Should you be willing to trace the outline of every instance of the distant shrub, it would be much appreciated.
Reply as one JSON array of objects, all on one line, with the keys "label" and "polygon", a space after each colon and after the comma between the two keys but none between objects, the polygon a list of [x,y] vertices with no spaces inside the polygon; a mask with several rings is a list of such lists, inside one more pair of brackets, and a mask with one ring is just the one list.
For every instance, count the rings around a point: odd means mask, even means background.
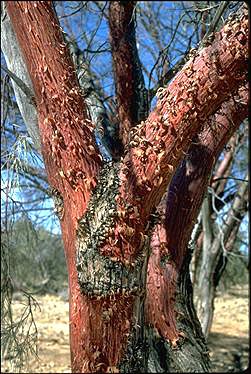
[{"label": "distant shrub", "polygon": [[17,291],[23,289],[28,290],[31,292],[40,293],[57,292],[67,286],[67,272],[62,241],[60,235],[53,234],[41,227],[36,227],[28,218],[23,218],[14,223],[10,232],[2,234],[2,238],[5,248],[5,254],[8,258],[8,265],[13,287],[13,291]]}]

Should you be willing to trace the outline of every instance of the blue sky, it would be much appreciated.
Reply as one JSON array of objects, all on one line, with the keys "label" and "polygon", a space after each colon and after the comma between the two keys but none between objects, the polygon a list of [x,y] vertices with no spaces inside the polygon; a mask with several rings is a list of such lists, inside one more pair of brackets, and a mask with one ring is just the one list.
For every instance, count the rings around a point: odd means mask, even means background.
[{"label": "blue sky", "polygon": [[[102,85],[107,95],[114,95],[114,86],[112,76],[108,74],[111,69],[111,57],[109,41],[109,33],[107,21],[104,17],[100,18],[94,2],[88,2],[89,12],[84,17],[79,13],[69,17],[60,18],[61,25],[67,31],[67,23],[71,25],[72,29],[81,49],[86,50],[86,55],[91,64],[92,70],[96,73],[105,75],[102,80]],[[162,48],[169,46],[166,51],[172,67],[180,58],[187,47],[187,40],[192,34],[194,29],[187,15],[180,19],[183,10],[178,2],[169,1],[163,2],[168,10],[169,18],[161,12],[158,20],[152,19],[152,27],[159,26],[160,40]],[[159,46],[154,45],[153,41],[149,36],[140,23],[138,23],[137,34],[140,59],[147,70],[150,71],[156,62],[156,58],[159,54]],[[31,220],[39,222],[49,228],[55,233],[60,232],[59,223],[56,217],[51,214],[52,205],[52,201],[49,199],[40,204],[41,210],[29,212],[29,216]],[[57,5],[58,15],[61,15],[62,5],[66,14],[74,13],[79,2],[72,1],[68,2],[61,2]],[[25,203],[26,199],[16,183],[13,187],[10,197]],[[199,38],[196,32],[191,39],[191,46],[195,47]],[[168,28],[177,26],[177,37],[173,38]],[[18,126],[23,126],[19,117],[11,122],[9,118],[9,126],[13,126],[15,120]],[[83,31],[89,36],[94,36],[88,46],[84,36]],[[7,184],[6,173],[2,173],[2,178],[3,188]],[[149,84],[149,80],[145,72],[144,73],[146,86],[152,87],[153,83]],[[16,157],[31,157],[29,153],[27,154],[22,153]],[[141,1],[142,13],[148,5]],[[151,2],[153,7],[157,9],[160,2]],[[247,226],[247,217],[242,225],[243,232]],[[93,53],[89,51],[98,50],[108,50],[101,53]],[[5,206],[7,197],[3,194],[2,198]],[[153,72],[153,78],[157,79],[156,68]],[[41,161],[32,159],[40,166],[42,166]]]}]

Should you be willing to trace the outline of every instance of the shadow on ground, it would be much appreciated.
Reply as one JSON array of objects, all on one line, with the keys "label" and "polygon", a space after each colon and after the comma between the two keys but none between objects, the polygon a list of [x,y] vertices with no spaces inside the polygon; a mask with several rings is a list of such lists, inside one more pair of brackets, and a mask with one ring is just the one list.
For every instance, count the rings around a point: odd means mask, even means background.
[{"label": "shadow on ground", "polygon": [[211,353],[212,367],[212,372],[241,372],[246,369],[249,365],[249,342],[248,338],[229,335],[221,333],[211,333],[209,336],[208,343],[209,349]]}]

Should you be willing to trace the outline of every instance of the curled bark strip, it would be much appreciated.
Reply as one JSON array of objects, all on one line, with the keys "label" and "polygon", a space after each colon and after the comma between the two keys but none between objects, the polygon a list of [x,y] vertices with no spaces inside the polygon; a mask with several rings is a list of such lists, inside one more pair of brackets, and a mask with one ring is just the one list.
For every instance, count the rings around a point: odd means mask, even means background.
[{"label": "curled bark strip", "polygon": [[118,113],[120,120],[120,138],[125,146],[129,140],[128,133],[131,128],[141,121],[146,119],[148,112],[148,102],[147,91],[145,87],[144,79],[138,53],[136,42],[134,14],[136,2],[132,1],[127,2],[117,1],[110,2],[109,13],[109,23],[113,62],[115,77],[116,93],[117,97]]}]

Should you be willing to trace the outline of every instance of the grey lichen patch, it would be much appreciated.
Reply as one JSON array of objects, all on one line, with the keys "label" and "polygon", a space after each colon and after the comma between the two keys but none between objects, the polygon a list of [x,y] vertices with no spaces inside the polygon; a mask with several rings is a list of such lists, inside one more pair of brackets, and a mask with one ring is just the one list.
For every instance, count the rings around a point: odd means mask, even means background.
[{"label": "grey lichen patch", "polygon": [[170,260],[171,258],[170,254],[164,254],[166,255],[162,255],[160,260],[160,264],[162,268],[165,268],[167,264]]},{"label": "grey lichen patch", "polygon": [[[127,349],[125,354],[119,365],[119,369],[121,373],[146,373],[147,363],[148,358],[149,354],[149,346],[143,333],[137,340],[136,335],[135,328],[132,328],[127,343]],[[141,326],[142,331],[145,326]]]},{"label": "grey lichen patch", "polygon": [[50,193],[54,203],[54,211],[57,216],[61,221],[64,215],[64,205],[63,198],[59,191],[57,189],[53,188],[50,191]]},{"label": "grey lichen patch", "polygon": [[77,238],[77,256],[76,260],[78,275],[78,279],[82,292],[91,297],[104,297],[111,296],[117,293],[128,294],[132,294],[140,292],[143,281],[141,278],[143,265],[145,261],[145,256],[140,256],[136,262],[134,267],[126,266],[122,263],[101,254],[99,250],[101,246],[109,235],[109,231],[114,228],[115,220],[117,214],[117,210],[115,198],[118,193],[119,185],[119,180],[118,176],[119,164],[111,161],[105,164],[101,172],[98,183],[90,199],[87,211],[83,217],[78,221]]},{"label": "grey lichen patch", "polygon": [[[147,372],[147,363],[149,352],[149,346],[146,338],[145,331],[145,293],[143,292],[137,296],[140,296],[135,298],[132,325],[128,338],[127,343],[127,347],[120,362],[118,366],[120,371],[125,373],[129,372],[136,373]],[[146,240],[144,248],[145,260],[140,274],[144,274],[144,278],[142,278],[142,288],[146,287],[147,266],[150,247],[150,240]]]}]

